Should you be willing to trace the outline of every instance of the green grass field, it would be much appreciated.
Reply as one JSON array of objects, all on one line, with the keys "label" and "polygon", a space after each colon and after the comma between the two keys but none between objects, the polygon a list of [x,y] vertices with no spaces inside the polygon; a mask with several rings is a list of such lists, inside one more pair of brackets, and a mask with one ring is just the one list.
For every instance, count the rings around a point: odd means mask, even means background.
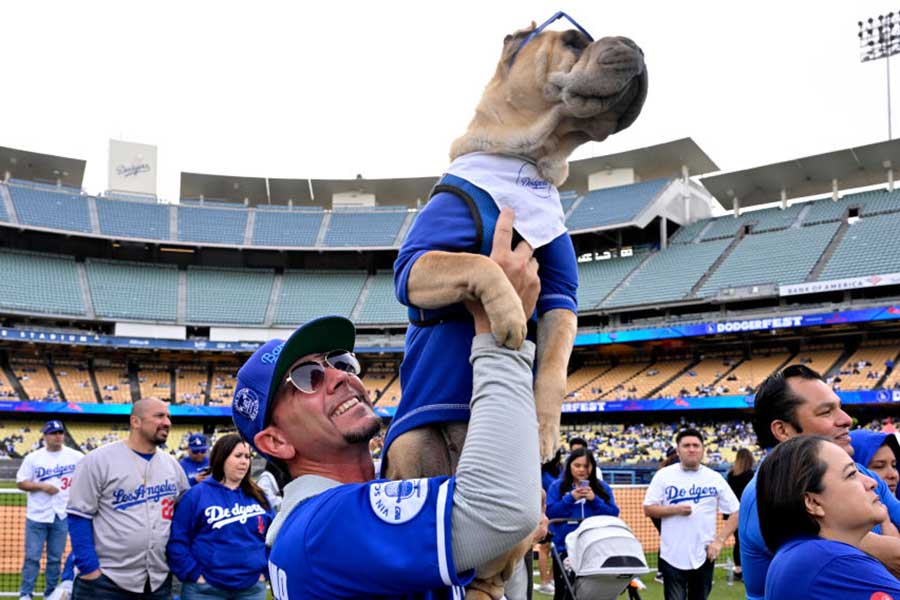
[{"label": "green grass field", "polygon": [[[743,582],[736,581],[732,586],[727,586],[727,573],[722,569],[716,569],[714,575],[714,581],[711,593],[709,597],[710,600],[742,600],[746,597]],[[640,592],[642,600],[663,600],[663,585],[654,581],[654,572],[640,578],[647,587],[647,589]],[[533,598],[536,600],[551,600],[552,596],[546,595],[535,591]],[[619,598],[627,598],[627,595],[623,595]]]}]

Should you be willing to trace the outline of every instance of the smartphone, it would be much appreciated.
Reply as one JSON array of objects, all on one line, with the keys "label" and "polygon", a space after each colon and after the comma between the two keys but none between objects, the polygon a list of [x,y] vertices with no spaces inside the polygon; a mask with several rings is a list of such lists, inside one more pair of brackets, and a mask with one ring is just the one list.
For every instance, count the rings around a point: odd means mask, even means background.
[{"label": "smartphone", "polygon": [[587,488],[591,485],[590,484],[588,480],[580,480],[578,483],[578,487],[581,488]]}]

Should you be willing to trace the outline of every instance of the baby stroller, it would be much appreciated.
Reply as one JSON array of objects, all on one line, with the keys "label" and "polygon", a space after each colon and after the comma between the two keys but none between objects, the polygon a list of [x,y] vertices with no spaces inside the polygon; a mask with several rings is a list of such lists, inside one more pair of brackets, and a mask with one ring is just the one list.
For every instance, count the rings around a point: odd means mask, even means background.
[{"label": "baby stroller", "polygon": [[[567,561],[568,569],[551,543],[551,552],[562,573],[570,595],[577,600],[614,600],[628,588],[629,600],[640,600],[639,592],[631,583],[635,577],[649,572],[642,547],[625,522],[618,518],[609,516],[594,516],[581,521],[577,529],[566,536]],[[565,518],[551,522],[574,522]]]}]

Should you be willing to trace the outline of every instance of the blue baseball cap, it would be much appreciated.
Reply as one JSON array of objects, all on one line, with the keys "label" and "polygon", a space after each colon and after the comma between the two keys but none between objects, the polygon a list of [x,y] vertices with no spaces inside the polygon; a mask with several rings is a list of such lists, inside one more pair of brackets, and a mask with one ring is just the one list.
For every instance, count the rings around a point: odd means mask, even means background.
[{"label": "blue baseball cap", "polygon": [[188,447],[191,452],[204,453],[208,450],[208,439],[203,433],[194,433],[189,436],[188,443]]},{"label": "blue baseball cap", "polygon": [[57,420],[51,420],[46,422],[41,431],[45,434],[60,432],[64,432],[64,427],[61,421]]},{"label": "blue baseball cap", "polygon": [[292,364],[304,356],[329,352],[333,350],[353,350],[355,343],[355,327],[351,321],[341,316],[326,316],[308,322],[300,327],[286,340],[274,339],[267,342],[253,353],[239,371],[232,406],[232,416],[234,424],[244,439],[261,455],[266,456],[255,446],[254,437],[268,425],[271,415],[274,397]]}]

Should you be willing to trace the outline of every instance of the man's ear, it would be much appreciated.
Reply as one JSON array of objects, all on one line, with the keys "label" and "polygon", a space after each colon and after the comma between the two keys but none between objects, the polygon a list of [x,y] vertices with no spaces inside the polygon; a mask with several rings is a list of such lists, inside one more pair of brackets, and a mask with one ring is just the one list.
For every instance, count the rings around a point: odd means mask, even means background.
[{"label": "man's ear", "polygon": [[281,430],[276,426],[270,425],[254,436],[254,443],[259,450],[272,457],[287,462],[293,459],[296,454],[296,449],[288,441]]},{"label": "man's ear", "polygon": [[820,504],[816,495],[811,493],[806,493],[804,496],[804,503],[807,511],[811,516],[819,518],[824,518],[825,514],[824,507]]},{"label": "man's ear", "polygon": [[795,427],[788,422],[781,420],[774,420],[770,425],[770,429],[773,435],[779,442],[783,442],[799,434]]}]

